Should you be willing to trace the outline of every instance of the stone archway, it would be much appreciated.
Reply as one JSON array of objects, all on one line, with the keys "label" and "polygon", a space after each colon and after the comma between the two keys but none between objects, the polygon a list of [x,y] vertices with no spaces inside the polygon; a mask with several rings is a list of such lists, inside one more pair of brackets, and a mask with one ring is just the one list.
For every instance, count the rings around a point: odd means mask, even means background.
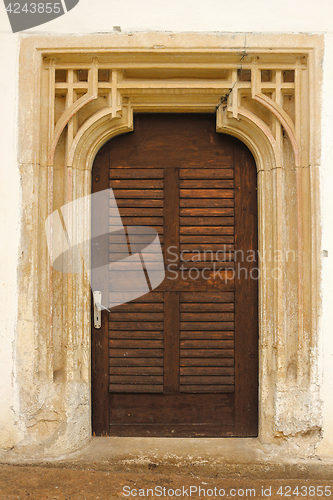
[{"label": "stone archway", "polygon": [[[23,222],[22,245],[31,249],[20,261],[20,314],[18,320],[17,369],[16,381],[19,395],[18,411],[25,443],[46,446],[52,453],[74,449],[90,438],[90,342],[89,337],[90,293],[87,276],[57,275],[50,265],[44,234],[44,221],[51,212],[64,204],[90,193],[90,171],[96,152],[110,137],[132,130],[134,112],[184,112],[217,111],[217,131],[229,133],[241,139],[252,150],[258,169],[260,280],[260,440],[271,443],[294,435],[311,434],[314,442],[318,439],[320,428],[320,401],[318,391],[317,331],[319,262],[318,241],[318,119],[309,105],[319,95],[313,73],[320,75],[321,39],[298,37],[272,37],[271,49],[267,50],[265,37],[248,38],[245,53],[240,42],[227,36],[223,38],[224,49],[218,36],[198,36],[193,47],[193,38],[151,34],[137,40],[135,48],[126,38],[110,41],[109,37],[61,38],[49,37],[47,41],[34,37],[23,40],[21,51],[21,131],[29,131],[21,140],[21,163],[24,213]],[[87,205],[83,224],[89,232],[89,209]],[[36,72],[27,71],[32,58]],[[150,48],[162,41],[163,48]],[[32,199],[30,186],[37,186]]]}]

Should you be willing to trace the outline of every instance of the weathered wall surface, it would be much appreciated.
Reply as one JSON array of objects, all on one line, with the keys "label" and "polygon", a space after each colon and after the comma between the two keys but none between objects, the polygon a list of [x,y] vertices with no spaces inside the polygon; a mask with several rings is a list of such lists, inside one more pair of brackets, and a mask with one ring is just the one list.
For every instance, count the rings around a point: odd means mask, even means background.
[{"label": "weathered wall surface", "polygon": [[[333,201],[331,190],[333,183],[332,155],[333,119],[333,37],[330,33],[333,6],[329,0],[304,5],[302,1],[291,0],[286,7],[272,0],[255,0],[250,4],[242,0],[224,5],[220,0],[207,2],[201,1],[166,2],[142,1],[139,6],[135,0],[121,2],[114,0],[99,0],[95,2],[80,0],[79,4],[69,13],[49,23],[25,32],[25,34],[84,34],[100,32],[113,32],[113,26],[120,26],[123,32],[138,32],[156,31],[181,32],[185,31],[204,32],[321,32],[326,33],[325,39],[324,80],[321,104],[322,110],[322,160],[320,165],[321,179],[321,221],[323,229],[323,249],[328,251],[328,258],[323,258],[322,301],[320,340],[320,364],[322,381],[321,394],[324,408],[312,408],[312,412],[320,412],[323,426],[321,433],[323,438],[317,450],[324,455],[333,455],[333,400],[331,396],[333,384],[333,337],[332,333],[333,317],[333,238],[331,228]],[[18,157],[18,56],[20,36],[12,34],[3,4],[0,7],[0,50],[1,84],[0,102],[2,121],[0,132],[0,141],[2,156],[0,191],[0,225],[2,237],[0,275],[0,351],[1,355],[0,382],[0,394],[2,405],[0,420],[0,446],[6,450],[21,442],[25,432],[25,423],[21,421],[15,363],[16,343],[16,322],[18,315],[17,269],[20,247],[20,229],[22,198]],[[291,416],[291,408],[285,408],[285,421],[280,423],[288,435],[288,420]],[[46,414],[45,426],[52,426],[52,416]],[[61,453],[61,440],[57,451]],[[34,190],[36,186],[30,185],[29,189]],[[308,398],[304,394],[305,405]]]}]

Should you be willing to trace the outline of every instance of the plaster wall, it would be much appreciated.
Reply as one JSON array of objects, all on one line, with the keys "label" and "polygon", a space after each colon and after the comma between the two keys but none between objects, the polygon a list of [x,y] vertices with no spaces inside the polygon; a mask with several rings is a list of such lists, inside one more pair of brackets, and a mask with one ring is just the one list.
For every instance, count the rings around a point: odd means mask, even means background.
[{"label": "plaster wall", "polygon": [[[320,341],[320,360],[322,383],[321,393],[323,404],[323,415],[322,440],[317,450],[323,455],[333,455],[333,400],[331,395],[333,384],[333,337],[331,332],[333,323],[333,238],[331,228],[333,201],[331,190],[333,183],[332,155],[333,151],[333,95],[332,91],[333,71],[333,36],[330,32],[333,7],[329,0],[304,5],[303,1],[276,2],[272,0],[255,0],[250,3],[242,1],[224,4],[220,1],[205,2],[201,1],[164,2],[142,1],[139,8],[136,1],[102,0],[95,2],[80,0],[79,4],[69,13],[49,23],[25,32],[24,37],[30,34],[47,34],[113,32],[113,26],[120,26],[123,32],[169,31],[228,32],[326,32],[322,102],[322,160],[320,165],[323,239],[323,249],[328,250],[328,258],[323,258],[322,293],[322,309]],[[18,55],[20,35],[13,35],[2,3],[0,9],[0,51],[1,85],[0,100],[2,123],[0,130],[1,159],[0,232],[2,239],[0,254],[1,258],[0,273],[0,350],[1,356],[0,389],[2,411],[0,417],[0,445],[7,449],[19,443],[24,433],[19,413],[15,372],[15,328],[18,309],[17,278],[17,268],[19,253],[20,218],[21,196],[18,158],[17,124],[18,102]]]}]

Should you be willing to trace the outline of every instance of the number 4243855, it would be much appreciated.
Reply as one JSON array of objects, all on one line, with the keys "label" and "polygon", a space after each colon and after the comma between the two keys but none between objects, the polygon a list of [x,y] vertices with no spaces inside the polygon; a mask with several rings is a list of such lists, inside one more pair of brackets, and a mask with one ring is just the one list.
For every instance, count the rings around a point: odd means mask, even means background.
[{"label": "number 4243855", "polygon": [[28,2],[30,3],[26,3],[22,6],[18,3],[9,3],[6,9],[8,13],[61,13],[61,3],[49,3],[51,2],[43,3],[42,2],[36,3],[32,3]]}]

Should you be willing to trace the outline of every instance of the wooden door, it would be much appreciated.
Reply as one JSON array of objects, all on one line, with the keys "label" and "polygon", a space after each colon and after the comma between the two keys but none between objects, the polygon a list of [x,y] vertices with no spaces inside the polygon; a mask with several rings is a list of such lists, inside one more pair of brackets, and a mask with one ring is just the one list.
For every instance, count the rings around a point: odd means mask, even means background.
[{"label": "wooden door", "polygon": [[[244,144],[232,137],[215,133],[215,115],[199,114],[140,114],[135,116],[134,132],[112,139],[102,147],[95,159],[92,178],[93,192],[113,188],[124,226],[152,226],[158,231],[163,249],[167,276],[159,287],[138,299],[102,313],[102,330],[92,329],[92,368],[93,432],[97,435],[140,436],[257,436],[258,353],[257,226],[256,170],[254,159]],[[111,283],[109,291],[117,288]]]}]

